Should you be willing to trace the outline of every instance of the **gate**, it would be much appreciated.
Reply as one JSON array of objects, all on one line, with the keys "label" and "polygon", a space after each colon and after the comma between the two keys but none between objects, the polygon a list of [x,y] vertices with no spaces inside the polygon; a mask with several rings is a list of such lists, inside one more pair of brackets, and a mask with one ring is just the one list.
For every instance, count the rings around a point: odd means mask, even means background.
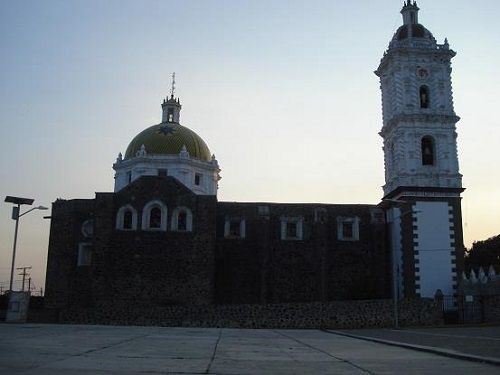
[{"label": "gate", "polygon": [[445,295],[442,302],[443,317],[445,324],[475,324],[484,322],[483,307],[481,296],[463,295]]}]

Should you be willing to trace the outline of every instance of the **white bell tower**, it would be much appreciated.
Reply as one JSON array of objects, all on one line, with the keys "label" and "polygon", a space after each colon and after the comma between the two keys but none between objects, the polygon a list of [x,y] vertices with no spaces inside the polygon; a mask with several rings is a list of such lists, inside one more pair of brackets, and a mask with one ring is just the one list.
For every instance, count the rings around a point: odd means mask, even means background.
[{"label": "white bell tower", "polygon": [[392,227],[391,232],[393,247],[396,252],[400,295],[432,297],[438,288],[445,294],[454,294],[457,282],[457,268],[463,268],[463,247],[460,198],[462,190],[462,176],[459,172],[456,125],[460,118],[454,112],[451,77],[451,59],[457,54],[450,48],[446,38],[443,44],[438,44],[430,31],[417,22],[419,9],[415,1],[407,0],[402,7],[403,24],[396,32],[375,73],[381,80],[383,124],[380,134],[383,139],[385,170],[384,201],[388,209],[388,220]]}]

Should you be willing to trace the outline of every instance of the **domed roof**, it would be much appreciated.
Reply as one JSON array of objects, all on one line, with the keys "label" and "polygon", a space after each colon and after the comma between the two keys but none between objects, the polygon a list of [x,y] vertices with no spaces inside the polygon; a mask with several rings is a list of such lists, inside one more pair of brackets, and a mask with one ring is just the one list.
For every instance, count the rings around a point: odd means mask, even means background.
[{"label": "domed roof", "polygon": [[400,41],[409,38],[421,38],[433,40],[434,39],[432,33],[428,30],[421,24],[405,24],[398,28],[395,34],[394,39]]},{"label": "domed roof", "polygon": [[211,154],[208,147],[201,137],[191,130],[177,123],[169,122],[165,122],[152,126],[144,130],[135,137],[130,143],[125,153],[125,159],[135,157],[137,153],[144,144],[147,154],[179,155],[184,145],[192,158],[196,158],[203,161],[211,161]]}]

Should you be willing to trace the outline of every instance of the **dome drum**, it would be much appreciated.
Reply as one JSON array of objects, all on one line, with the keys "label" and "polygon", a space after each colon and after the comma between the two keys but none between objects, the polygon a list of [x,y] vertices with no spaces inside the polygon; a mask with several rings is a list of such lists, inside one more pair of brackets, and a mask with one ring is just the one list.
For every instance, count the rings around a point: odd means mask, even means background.
[{"label": "dome drum", "polygon": [[[220,168],[217,161],[202,138],[193,131],[179,124],[180,102],[172,97],[162,104],[164,114],[163,122],[147,128],[134,137],[126,149],[124,157],[120,154],[113,167],[115,171],[115,191],[119,191],[136,179],[144,175],[172,176],[184,184],[196,194],[207,195],[217,195]],[[169,107],[175,107],[174,117],[164,117]]]}]

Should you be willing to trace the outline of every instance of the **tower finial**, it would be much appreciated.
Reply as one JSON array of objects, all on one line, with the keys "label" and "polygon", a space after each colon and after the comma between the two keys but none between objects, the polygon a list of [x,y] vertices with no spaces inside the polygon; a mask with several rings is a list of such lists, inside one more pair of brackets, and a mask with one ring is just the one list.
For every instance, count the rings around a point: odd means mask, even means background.
[{"label": "tower finial", "polygon": [[172,98],[173,98],[175,93],[175,82],[176,84],[175,77],[175,72],[173,72],[172,75],[171,90],[170,89],[171,97]]}]

